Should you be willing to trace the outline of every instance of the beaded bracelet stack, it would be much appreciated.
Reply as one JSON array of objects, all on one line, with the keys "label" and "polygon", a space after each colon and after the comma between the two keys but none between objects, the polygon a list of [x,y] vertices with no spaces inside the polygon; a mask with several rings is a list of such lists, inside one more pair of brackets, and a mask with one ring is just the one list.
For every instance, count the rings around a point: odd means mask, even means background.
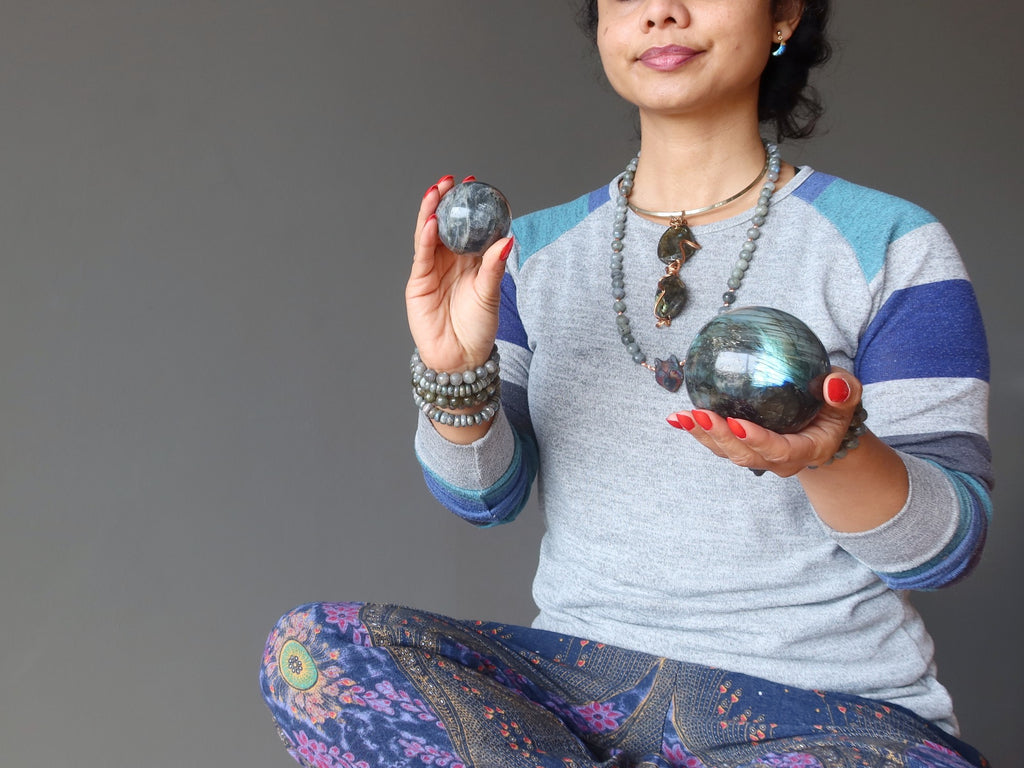
[{"label": "beaded bracelet stack", "polygon": [[827,466],[838,460],[843,458],[852,450],[858,447],[860,437],[867,431],[866,422],[868,414],[862,403],[858,404],[846,433],[836,453],[829,459],[821,465],[810,465],[808,469],[816,469],[820,466]]},{"label": "beaded bracelet stack", "polygon": [[[412,355],[410,366],[414,403],[429,419],[444,425],[456,427],[469,427],[487,422],[494,418],[500,406],[500,357],[495,344],[488,360],[480,366],[460,372],[447,373],[432,370],[423,363],[417,349]],[[481,410],[469,413],[458,413],[454,411],[482,406]]]}]

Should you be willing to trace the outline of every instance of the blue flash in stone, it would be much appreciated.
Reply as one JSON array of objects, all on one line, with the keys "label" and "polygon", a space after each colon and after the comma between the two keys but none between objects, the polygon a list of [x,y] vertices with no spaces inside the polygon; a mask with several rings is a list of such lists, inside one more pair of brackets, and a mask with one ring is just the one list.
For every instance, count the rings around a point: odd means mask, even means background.
[{"label": "blue flash in stone", "polygon": [[711,410],[723,416],[746,419],[778,433],[790,433],[802,430],[817,414],[823,402],[822,385],[831,368],[828,353],[820,340],[808,326],[792,315],[770,307],[753,306],[733,309],[721,313],[702,328],[694,339],[685,359],[685,385],[695,407]]}]

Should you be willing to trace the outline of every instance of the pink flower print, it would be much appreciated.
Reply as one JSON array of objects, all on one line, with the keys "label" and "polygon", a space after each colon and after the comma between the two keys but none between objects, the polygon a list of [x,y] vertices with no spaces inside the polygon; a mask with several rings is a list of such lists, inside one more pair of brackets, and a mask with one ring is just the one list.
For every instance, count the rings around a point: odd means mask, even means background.
[{"label": "pink flower print", "polygon": [[960,757],[957,753],[935,742],[924,740],[923,745],[924,747],[952,757]]},{"label": "pink flower print", "polygon": [[[357,761],[355,757],[352,753],[348,752],[339,756],[337,763],[333,766],[326,766],[323,768],[370,768],[369,764],[365,761],[361,760]],[[321,768],[319,765],[317,768]]]},{"label": "pink flower print", "polygon": [[351,642],[356,645],[362,645],[370,648],[371,642],[367,630],[359,618],[360,605],[347,603],[327,603],[322,606],[324,611],[326,623],[336,624],[343,634],[351,628]]},{"label": "pink flower print", "polygon": [[390,701],[382,697],[376,691],[369,691],[351,679],[342,678],[323,689],[326,694],[344,705],[352,705],[366,707],[385,714],[394,715],[395,713]]},{"label": "pink flower print", "polygon": [[671,746],[664,744],[662,752],[668,762],[675,768],[707,768],[703,762],[697,757],[688,752],[681,744],[675,744]]},{"label": "pink flower print", "polygon": [[375,685],[375,690],[391,702],[398,703],[402,709],[415,715],[421,720],[428,722],[437,721],[437,717],[421,699],[412,699],[408,692],[396,690],[391,682],[386,681]]},{"label": "pink flower print", "polygon": [[405,748],[405,756],[411,758],[423,755],[426,750],[423,744],[419,740],[411,739],[399,739],[399,743]]},{"label": "pink flower print", "polygon": [[599,733],[613,730],[619,727],[618,719],[624,717],[623,713],[616,711],[611,703],[592,702],[583,707],[574,708],[583,717],[593,732]]},{"label": "pink flower print", "polygon": [[539,703],[542,707],[554,713],[569,726],[582,731],[588,731],[588,722],[580,713],[577,709],[572,707],[560,696],[554,693],[543,691],[544,697]]},{"label": "pink flower print", "polygon": [[326,744],[309,738],[304,731],[295,732],[296,740],[295,752],[310,765],[316,768],[336,768],[335,758],[340,756],[340,749],[336,746],[328,748]]},{"label": "pink flower print", "polygon": [[766,765],[772,768],[822,768],[821,763],[812,755],[802,752],[778,754],[770,753],[765,755],[760,758]]},{"label": "pink flower print", "polygon": [[399,743],[405,748],[405,756],[411,758],[418,757],[423,764],[440,768],[465,768],[465,764],[458,760],[455,755],[447,751],[441,750],[434,746],[426,744],[422,739],[414,737],[407,739],[399,739]]}]

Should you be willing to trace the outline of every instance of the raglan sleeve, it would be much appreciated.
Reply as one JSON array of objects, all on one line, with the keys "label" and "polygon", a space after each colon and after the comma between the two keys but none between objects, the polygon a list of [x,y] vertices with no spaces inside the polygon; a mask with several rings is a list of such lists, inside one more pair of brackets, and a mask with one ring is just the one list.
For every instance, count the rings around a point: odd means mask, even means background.
[{"label": "raglan sleeve", "polygon": [[508,259],[509,267],[502,281],[499,326],[497,342],[500,357],[501,405],[487,433],[471,445],[456,445],[443,438],[424,414],[420,413],[414,444],[428,490],[441,504],[460,517],[477,526],[486,527],[513,521],[526,505],[537,470],[538,453],[530,416],[527,396],[531,350],[518,308],[517,271],[514,265],[518,263],[517,245]]},{"label": "raglan sleeve", "polygon": [[832,533],[841,546],[871,568],[893,589],[931,590],[954,583],[970,572],[981,556],[992,512],[991,497],[993,482],[987,427],[989,362],[985,330],[975,292],[953,242],[940,223],[932,221],[899,234],[888,244],[884,267],[873,286],[876,308],[858,344],[854,372],[864,385],[864,401],[872,431],[899,453],[907,469],[910,490],[907,502],[895,517],[874,530],[858,533]]}]

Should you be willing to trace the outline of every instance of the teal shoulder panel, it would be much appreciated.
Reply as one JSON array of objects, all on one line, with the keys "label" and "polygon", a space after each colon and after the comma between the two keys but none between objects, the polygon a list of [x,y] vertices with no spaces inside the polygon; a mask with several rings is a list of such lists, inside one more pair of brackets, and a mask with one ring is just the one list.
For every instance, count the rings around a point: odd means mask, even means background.
[{"label": "teal shoulder panel", "polygon": [[870,282],[883,267],[889,245],[911,232],[936,221],[934,216],[922,208],[903,199],[826,174],[816,173],[795,191],[795,195],[809,203],[823,216],[833,224],[854,250],[866,279]]},{"label": "teal shoulder panel", "polygon": [[580,223],[591,213],[593,194],[587,194],[567,203],[534,212],[515,219],[512,226],[512,231],[517,243],[519,255],[519,267],[523,266],[528,258]]}]

